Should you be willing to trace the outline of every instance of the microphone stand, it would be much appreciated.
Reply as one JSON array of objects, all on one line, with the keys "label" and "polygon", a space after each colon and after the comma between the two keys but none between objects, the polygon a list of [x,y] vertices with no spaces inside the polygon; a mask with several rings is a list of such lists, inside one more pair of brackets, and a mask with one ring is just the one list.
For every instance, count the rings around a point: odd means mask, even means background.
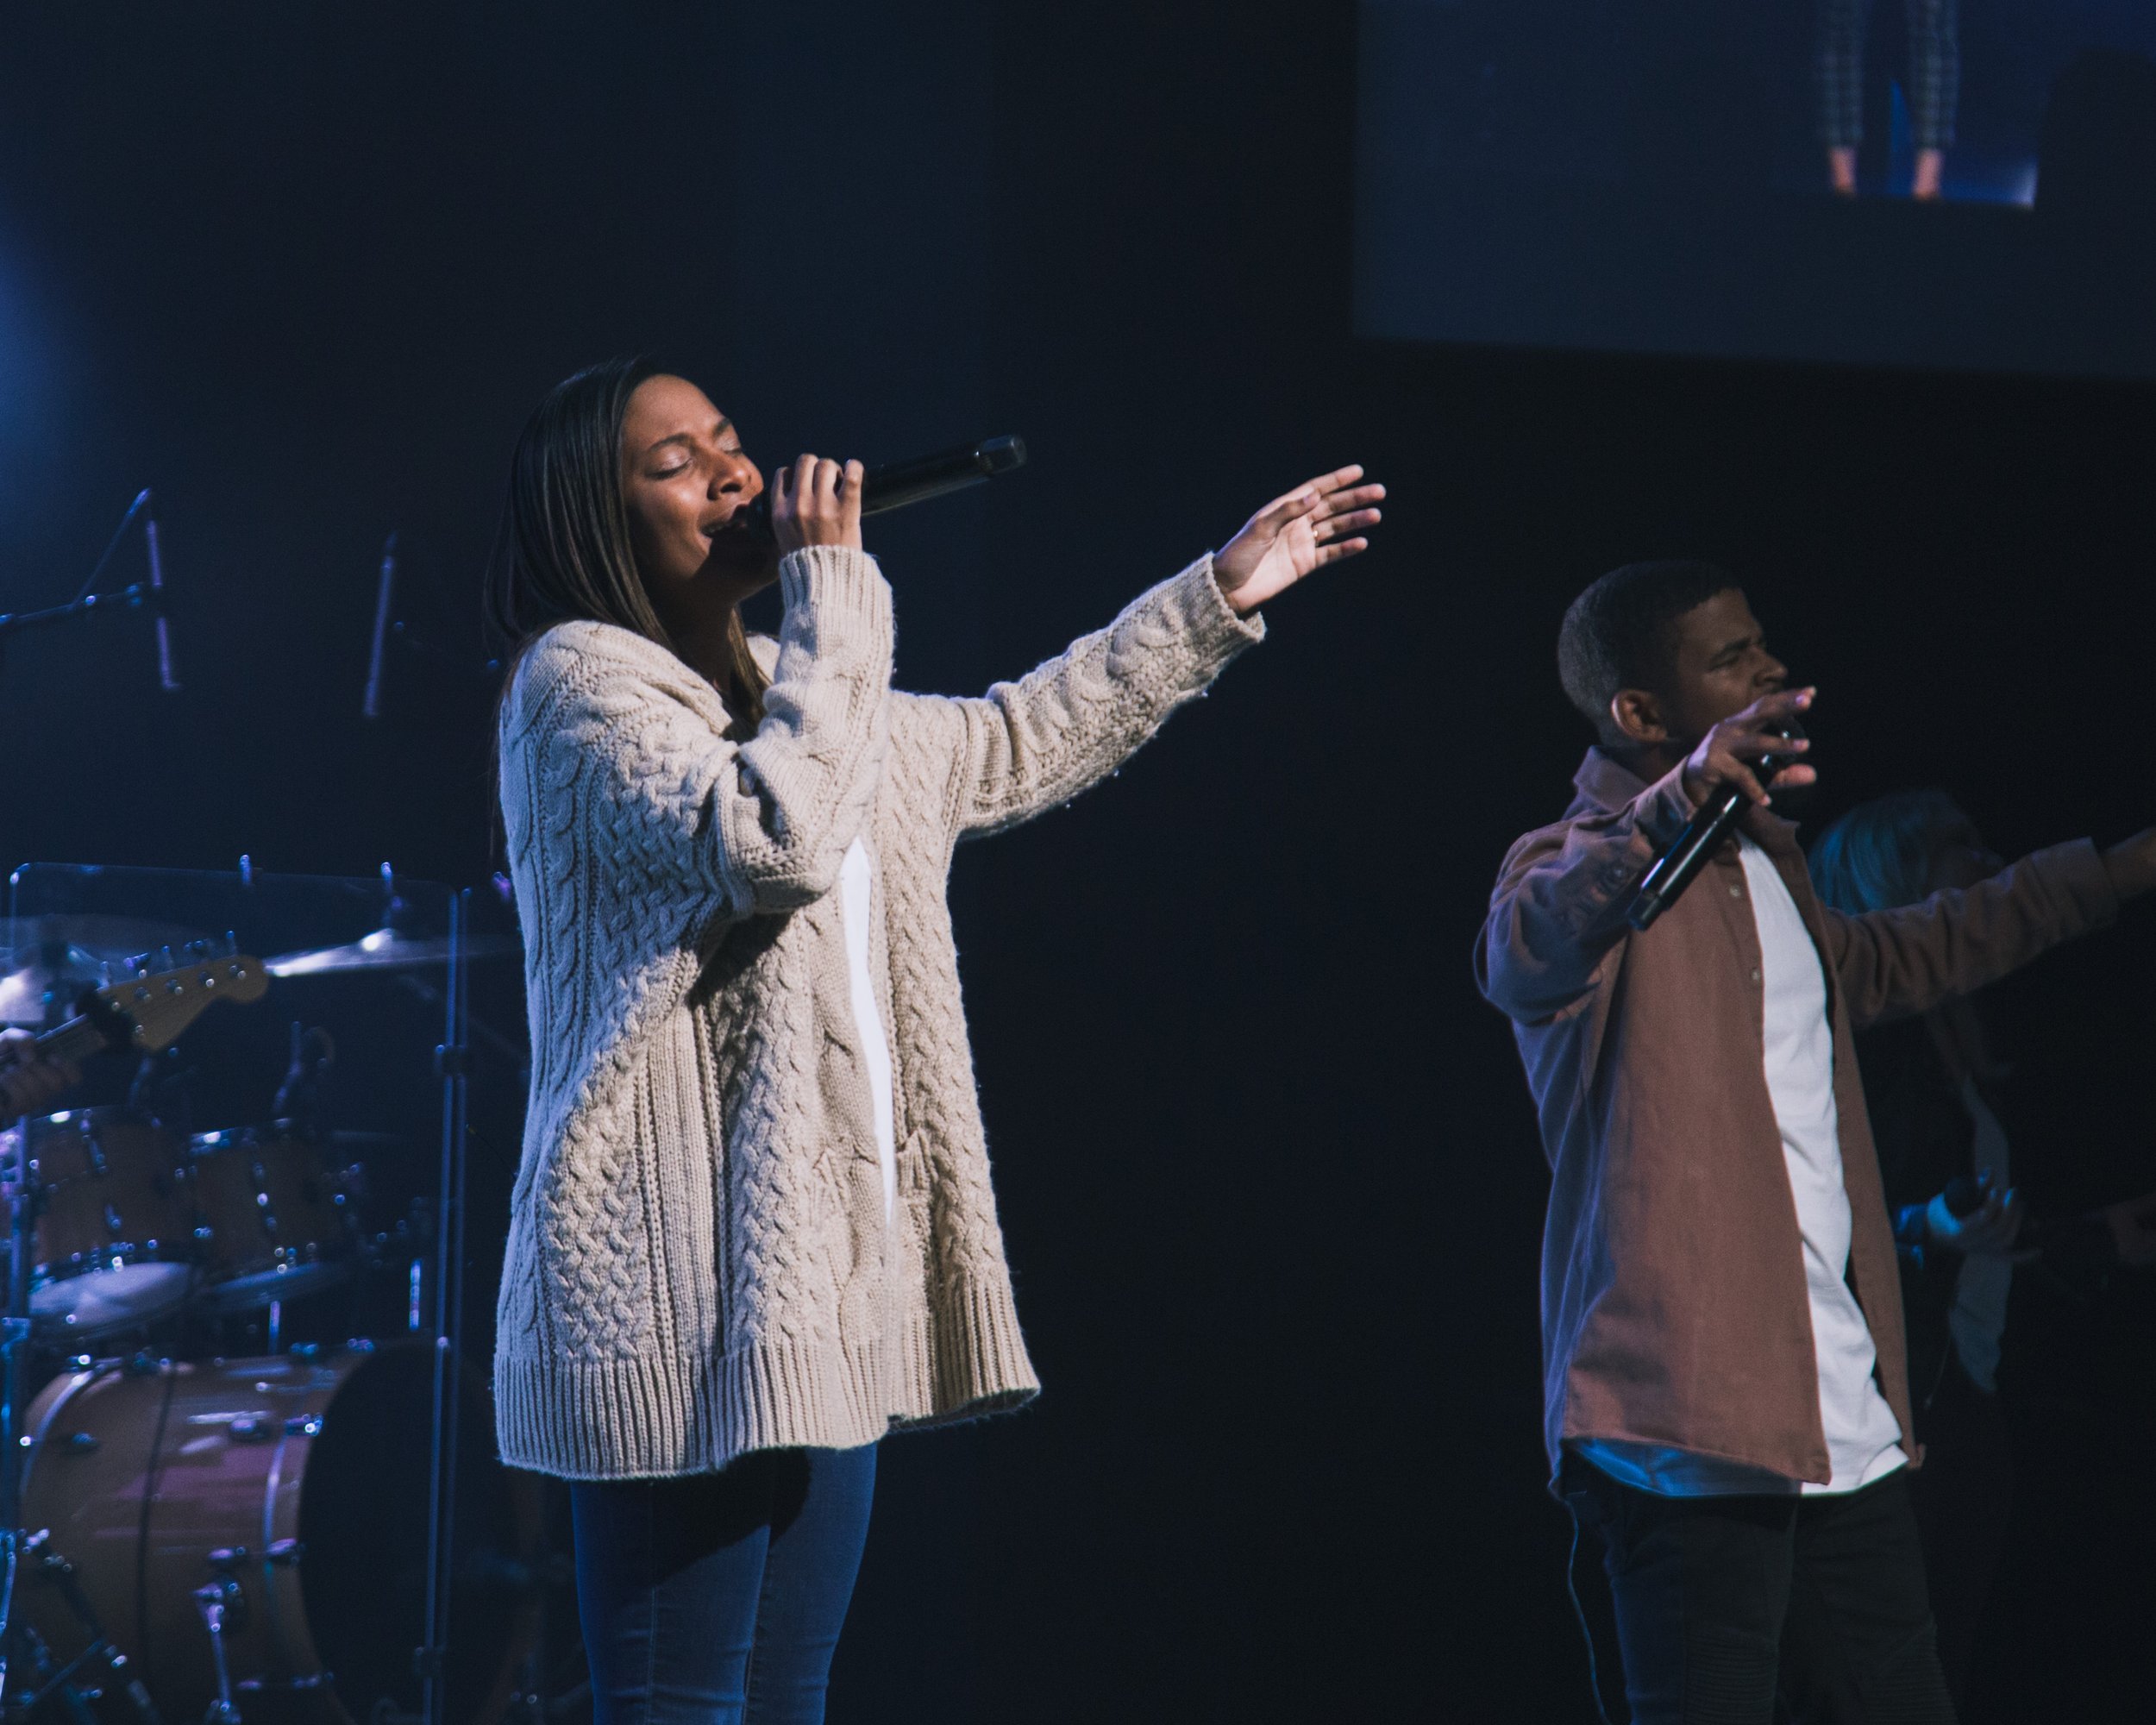
[{"label": "microphone stand", "polygon": [[379,568],[376,607],[371,641],[368,669],[363,693],[362,716],[370,721],[381,717],[381,693],[386,643],[390,631],[397,562],[397,533],[392,530],[385,543]]},{"label": "microphone stand", "polygon": [[111,593],[85,594],[68,603],[24,612],[0,612],[0,656],[3,656],[6,640],[16,634],[69,622],[80,618],[121,610],[148,610],[161,624],[167,612],[168,602],[161,586],[143,580]]},{"label": "microphone stand", "polygon": [[[153,492],[147,487],[136,495],[74,599],[68,603],[17,612],[0,612],[0,663],[3,663],[6,641],[16,633],[55,625],[100,612],[123,610],[146,610],[154,620],[160,687],[165,693],[177,693],[181,687],[175,673],[169,624],[170,599],[164,576],[157,523],[148,511]],[[148,579],[110,593],[92,592],[138,516],[143,516]]]}]

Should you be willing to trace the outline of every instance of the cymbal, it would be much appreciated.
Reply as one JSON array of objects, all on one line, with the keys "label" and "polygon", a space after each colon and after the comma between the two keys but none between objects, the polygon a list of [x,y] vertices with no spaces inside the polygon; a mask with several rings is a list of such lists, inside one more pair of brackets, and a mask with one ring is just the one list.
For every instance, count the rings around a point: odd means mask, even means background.
[{"label": "cymbal", "polygon": [[[447,938],[411,936],[383,927],[348,944],[285,953],[266,961],[266,968],[273,976],[285,977],[367,971],[391,971],[447,966],[451,953]],[[515,956],[522,950],[520,941],[505,935],[467,935],[462,944],[463,956],[470,960]]]}]

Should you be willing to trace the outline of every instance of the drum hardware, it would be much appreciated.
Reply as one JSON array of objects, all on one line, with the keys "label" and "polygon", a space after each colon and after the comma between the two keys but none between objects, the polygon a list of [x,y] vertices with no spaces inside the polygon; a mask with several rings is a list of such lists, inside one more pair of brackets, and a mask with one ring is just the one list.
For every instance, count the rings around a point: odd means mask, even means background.
[{"label": "drum hardware", "polygon": [[85,1713],[85,1704],[102,1698],[102,1688],[76,1688],[73,1678],[93,1666],[100,1666],[130,1702],[144,1725],[163,1725],[149,1691],[131,1668],[128,1658],[110,1640],[78,1582],[73,1565],[50,1549],[49,1530],[41,1529],[22,1540],[21,1558],[34,1564],[34,1579],[56,1591],[88,1638],[84,1649],[63,1665],[56,1663],[48,1644],[40,1636],[34,1643],[40,1655],[40,1684],[19,1703],[25,1713],[32,1711],[47,1697],[65,1697],[72,1713]]},{"label": "drum hardware", "polygon": [[[291,1415],[281,1421],[250,1414],[233,1416],[226,1424],[227,1434],[233,1441],[248,1443],[269,1441],[280,1438],[319,1436],[323,1427],[321,1415]],[[266,1550],[265,1561],[295,1560],[300,1546],[296,1540],[274,1540]],[[245,1555],[244,1548],[239,1548],[241,1557]]]},{"label": "drum hardware", "polygon": [[291,1023],[291,1051],[289,1067],[271,1105],[275,1125],[298,1136],[311,1138],[319,1134],[326,1077],[335,1063],[335,1044],[326,1029],[317,1026],[309,1030],[298,1019]]},{"label": "drum hardware", "polygon": [[[493,1027],[478,1015],[467,1013],[467,1029],[475,1047],[485,1047],[498,1057],[514,1073],[520,1086],[530,1083],[530,1055],[523,1043]],[[444,1004],[444,995],[413,972],[399,972],[397,981],[404,990],[430,1007]]]},{"label": "drum hardware", "polygon": [[[185,961],[153,972],[145,962],[133,967],[134,974],[78,995],[75,1015],[36,1038],[38,1051],[48,1057],[71,1062],[106,1048],[154,1051],[167,1045],[216,1000],[259,1000],[269,982],[260,961],[239,952],[234,941],[220,954],[198,939],[186,944]],[[0,1684],[5,1683],[5,1637],[14,1617],[15,1585],[22,1554],[20,1497],[23,1450],[16,1426],[22,1390],[22,1356],[35,1314],[32,1263],[41,1206],[40,1157],[34,1156],[28,1125],[17,1129],[10,1221],[11,1255],[7,1324],[0,1337]],[[40,923],[41,939],[49,945],[72,932],[62,919],[51,917]],[[96,1206],[97,1220],[103,1222],[108,1204]]]},{"label": "drum hardware", "polygon": [[[473,1035],[463,966],[451,956],[516,953],[515,939],[467,940],[468,894],[448,905],[448,936],[412,920],[392,886],[390,912],[373,938],[291,954],[294,976],[383,970],[448,1019],[435,1068],[442,1083],[441,1189],[392,1231],[363,1229],[364,1164],[389,1137],[328,1131],[321,1093],[335,1055],[327,1037],[295,1026],[292,1055],[267,1124],[198,1134],[147,1088],[147,1109],[86,1110],[24,1124],[0,1150],[16,1174],[5,1215],[37,1241],[13,1258],[33,1273],[47,1313],[11,1326],[16,1347],[70,1354],[69,1371],[0,1429],[0,1468],[18,1470],[30,1513],[8,1548],[30,1582],[55,1544],[85,1561],[62,1565],[84,1603],[121,1636],[108,1665],[84,1618],[53,1587],[26,1587],[17,1613],[0,1583],[0,1615],[20,1665],[0,1723],[61,1707],[80,1725],[116,1725],[123,1678],[142,1693],[132,1725],[157,1725],[156,1703],[179,1725],[271,1725],[256,1703],[314,1725],[554,1718],[566,1710],[534,1639],[565,1563],[542,1552],[534,1483],[504,1472],[478,1445],[459,1460],[461,1427],[486,1414],[454,1342],[461,1325],[465,1084]],[[221,1314],[272,1339],[271,1356],[176,1364],[116,1339],[142,1316],[160,1271],[180,1275],[185,1297],[149,1338],[176,1355],[181,1327]],[[276,1348],[285,1302],[348,1281],[355,1327],[431,1333],[431,1341]],[[64,1000],[94,949],[84,948],[22,982]],[[175,972],[212,957],[175,928],[163,939],[128,941],[135,951],[172,944]],[[105,985],[127,994],[155,982],[161,952]],[[326,1333],[335,1295],[309,1314],[301,1337]],[[395,1278],[398,1309],[362,1320]],[[145,1054],[165,1044],[127,1032],[123,1044]],[[32,967],[0,956],[0,982]],[[294,1385],[344,1386],[292,1399]],[[170,1062],[148,1075],[160,1092]]]},{"label": "drum hardware", "polygon": [[244,1620],[245,1597],[240,1583],[229,1575],[195,1589],[191,1595],[210,1642],[217,1695],[205,1715],[205,1725],[241,1725],[241,1717],[232,1699],[232,1689],[224,1640],[229,1629],[237,1629]]},{"label": "drum hardware", "polygon": [[[443,1084],[444,1134],[432,1261],[435,1272],[424,1634],[413,1653],[413,1669],[421,1676],[421,1709],[427,1725],[445,1725],[448,1686],[446,1682],[450,1588],[451,1529],[455,1526],[461,1398],[451,1373],[462,1327],[468,1104],[469,995],[467,965],[461,957],[447,968],[446,1041],[436,1049],[436,1068]],[[450,900],[448,932],[451,951],[461,955],[467,932],[471,894],[467,889]],[[392,881],[386,863],[383,878]]]},{"label": "drum hardware", "polygon": [[184,1134],[191,1130],[192,1086],[200,1075],[198,1069],[184,1061],[179,1045],[160,1051],[142,1054],[131,1077],[126,1095],[126,1105],[137,1113]]}]

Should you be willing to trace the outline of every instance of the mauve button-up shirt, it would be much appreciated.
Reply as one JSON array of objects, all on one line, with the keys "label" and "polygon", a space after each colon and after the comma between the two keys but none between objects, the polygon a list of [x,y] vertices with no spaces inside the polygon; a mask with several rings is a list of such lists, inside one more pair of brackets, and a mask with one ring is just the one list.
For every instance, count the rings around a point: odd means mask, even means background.
[{"label": "mauve button-up shirt", "polygon": [[[1564,818],[1515,842],[1499,875],[1476,957],[1482,992],[1513,1019],[1552,1176],[1543,1251],[1545,1433],[1553,1471],[1566,1441],[1595,1439],[1677,1448],[1814,1484],[1830,1480],[1800,1231],[1764,1071],[1761,953],[1735,844],[1726,844],[1686,894],[1645,934],[1624,920],[1639,880],[1693,811],[1675,771],[1650,786],[1599,750],[1589,750]],[[2100,856],[2085,840],[2038,852],[1984,883],[1906,908],[1851,918],[1818,904],[1791,824],[1755,807],[1742,828],[1773,860],[1818,950],[1827,984],[1840,1155],[1853,1224],[1848,1279],[1874,1339],[1880,1388],[1905,1434],[1911,1427],[1896,1254],[1852,1042],[1852,1030],[1983,987],[2048,948],[2113,919],[2118,901]]]}]

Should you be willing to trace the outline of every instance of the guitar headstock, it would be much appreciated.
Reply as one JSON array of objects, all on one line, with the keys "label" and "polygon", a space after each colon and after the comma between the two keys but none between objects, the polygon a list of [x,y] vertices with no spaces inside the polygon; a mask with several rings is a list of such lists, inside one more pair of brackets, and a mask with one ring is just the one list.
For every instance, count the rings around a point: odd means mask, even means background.
[{"label": "guitar headstock", "polygon": [[185,962],[174,963],[170,950],[160,955],[165,967],[153,971],[142,962],[135,975],[112,982],[85,996],[79,1006],[110,1046],[151,1052],[169,1045],[204,1010],[220,999],[250,1003],[264,996],[270,976],[259,958],[236,952],[213,952],[207,943],[197,942],[185,950]]}]

